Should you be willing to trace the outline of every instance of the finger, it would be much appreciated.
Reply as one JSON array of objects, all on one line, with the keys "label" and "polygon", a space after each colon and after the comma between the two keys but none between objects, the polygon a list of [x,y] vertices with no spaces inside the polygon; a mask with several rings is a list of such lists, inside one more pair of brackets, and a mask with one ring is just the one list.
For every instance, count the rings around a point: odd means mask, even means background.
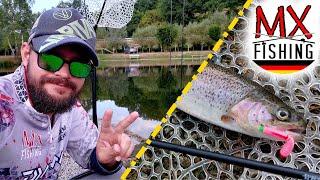
[{"label": "finger", "polygon": [[130,148],[129,148],[122,159],[123,160],[125,160],[129,158],[133,152],[135,147],[135,145],[131,142]]},{"label": "finger", "polygon": [[114,158],[115,156],[115,160],[117,161],[121,161],[121,157],[120,153],[121,151],[121,147],[117,144],[116,143],[113,147],[113,151],[116,152]]},{"label": "finger", "polygon": [[121,150],[121,146],[120,148],[119,144],[114,144],[113,146],[113,150],[118,154],[120,154]]},{"label": "finger", "polygon": [[108,142],[104,141],[103,140],[104,148],[105,149],[109,152],[110,152],[110,156],[113,157],[114,157],[118,156],[119,152],[119,148],[115,148],[114,145],[112,148],[111,146]]},{"label": "finger", "polygon": [[121,136],[120,142],[122,143],[120,143],[121,149],[121,157],[124,157],[127,151],[130,147],[131,143],[131,140],[129,136],[123,133]]},{"label": "finger", "polygon": [[111,148],[111,146],[108,142],[104,141],[103,140],[103,144],[105,148]]},{"label": "finger", "polygon": [[121,156],[118,156],[114,159],[117,161],[121,161],[122,157],[121,159]]},{"label": "finger", "polygon": [[105,164],[109,164],[107,163],[113,162],[115,161],[117,156],[118,156],[119,152],[115,151],[114,149],[108,142],[104,141],[103,141],[100,146],[101,147],[97,147],[96,151],[97,153],[97,157],[100,163],[101,162]]},{"label": "finger", "polygon": [[119,122],[120,123],[116,126],[115,131],[120,133],[124,132],[124,130],[134,122],[139,116],[138,112],[133,112],[123,120]]},{"label": "finger", "polygon": [[102,127],[102,129],[111,128],[112,111],[113,110],[108,110],[106,111],[105,111],[102,121],[101,129]]}]

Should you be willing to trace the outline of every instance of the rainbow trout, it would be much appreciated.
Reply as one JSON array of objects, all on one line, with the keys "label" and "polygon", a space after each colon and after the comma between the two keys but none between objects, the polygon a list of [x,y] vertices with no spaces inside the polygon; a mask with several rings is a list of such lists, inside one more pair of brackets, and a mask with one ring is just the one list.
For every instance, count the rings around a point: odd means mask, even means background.
[{"label": "rainbow trout", "polygon": [[177,107],[181,110],[195,117],[207,122],[230,130],[239,132],[250,136],[268,138],[268,139],[286,141],[280,152],[282,156],[288,156],[293,148],[294,142],[302,138],[302,134],[305,130],[305,122],[301,115],[283,102],[277,97],[256,83],[246,79],[226,68],[211,63],[198,77],[193,83],[192,87],[187,94],[182,96],[182,100],[177,102]]}]

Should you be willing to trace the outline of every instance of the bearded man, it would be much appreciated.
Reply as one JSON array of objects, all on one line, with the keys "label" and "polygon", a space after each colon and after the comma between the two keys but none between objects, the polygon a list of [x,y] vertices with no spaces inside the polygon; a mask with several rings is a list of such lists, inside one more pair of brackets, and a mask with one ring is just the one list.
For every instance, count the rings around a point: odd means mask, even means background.
[{"label": "bearded man", "polygon": [[77,99],[86,79],[90,74],[93,67],[98,65],[98,59],[95,51],[96,35],[93,29],[78,11],[72,8],[54,8],[41,14],[33,25],[28,42],[23,43],[21,47],[22,64],[14,73],[0,78],[0,178],[17,179],[23,178],[30,179],[56,179],[60,169],[62,154],[66,150],[78,164],[85,168],[91,169],[99,173],[108,175],[117,172],[122,166],[121,160],[127,159],[132,153],[134,146],[128,135],[123,132],[139,116],[137,112],[132,113],[115,127],[111,126],[112,111],[106,111],[103,118],[100,134]]}]

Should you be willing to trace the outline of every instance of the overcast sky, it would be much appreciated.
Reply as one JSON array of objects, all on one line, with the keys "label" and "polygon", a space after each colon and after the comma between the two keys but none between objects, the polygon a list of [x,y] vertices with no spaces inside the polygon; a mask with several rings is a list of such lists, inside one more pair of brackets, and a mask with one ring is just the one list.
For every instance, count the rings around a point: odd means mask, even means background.
[{"label": "overcast sky", "polygon": [[35,0],[35,2],[32,6],[31,8],[32,8],[33,13],[41,12],[45,9],[47,9],[47,10],[51,8],[52,7],[56,7],[61,0]]}]

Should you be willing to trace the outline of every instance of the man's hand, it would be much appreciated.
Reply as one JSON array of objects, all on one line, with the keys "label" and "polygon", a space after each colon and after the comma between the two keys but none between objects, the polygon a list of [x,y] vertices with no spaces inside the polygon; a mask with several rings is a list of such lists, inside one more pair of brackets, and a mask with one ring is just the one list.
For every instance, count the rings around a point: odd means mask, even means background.
[{"label": "man's hand", "polygon": [[107,167],[111,167],[117,163],[117,161],[125,160],[130,156],[134,149],[134,145],[131,141],[130,137],[124,133],[125,129],[137,119],[139,115],[137,112],[133,112],[128,116],[117,124],[116,127],[111,127],[112,110],[107,110],[104,115],[102,122],[101,131],[97,142],[96,149],[96,153],[98,161],[102,164],[106,165]]}]

